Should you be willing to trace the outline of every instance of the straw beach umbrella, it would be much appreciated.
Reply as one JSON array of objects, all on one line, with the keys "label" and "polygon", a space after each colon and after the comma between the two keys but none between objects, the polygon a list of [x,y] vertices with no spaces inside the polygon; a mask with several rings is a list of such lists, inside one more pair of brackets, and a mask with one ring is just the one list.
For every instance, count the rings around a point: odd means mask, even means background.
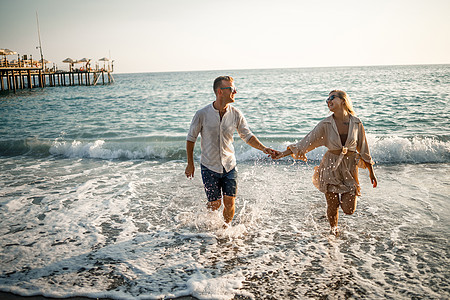
[{"label": "straw beach umbrella", "polygon": [[104,68],[106,71],[106,62],[110,60],[109,59],[105,57],[102,58],[98,60],[101,61],[105,62],[104,63]]},{"label": "straw beach umbrella", "polygon": [[67,58],[61,62],[68,63],[69,63],[69,70],[72,71],[72,67],[75,62],[74,60],[70,58]]},{"label": "straw beach umbrella", "polygon": [[77,63],[86,63],[85,68],[87,70],[88,70],[88,66],[90,61],[92,60],[87,58],[83,58],[79,60],[77,60]]},{"label": "straw beach umbrella", "polygon": [[14,51],[7,49],[3,48],[1,49],[0,50],[0,55],[6,56],[7,55],[13,55],[18,53]]},{"label": "straw beach umbrella", "polygon": [[10,50],[10,49],[9,49],[4,48],[0,49],[0,56],[1,54],[4,58],[5,65],[7,61],[6,60],[6,56],[9,55],[14,55],[18,53],[15,51]]},{"label": "straw beach umbrella", "polygon": [[74,60],[70,58],[67,58],[61,62],[68,63],[74,63]]}]

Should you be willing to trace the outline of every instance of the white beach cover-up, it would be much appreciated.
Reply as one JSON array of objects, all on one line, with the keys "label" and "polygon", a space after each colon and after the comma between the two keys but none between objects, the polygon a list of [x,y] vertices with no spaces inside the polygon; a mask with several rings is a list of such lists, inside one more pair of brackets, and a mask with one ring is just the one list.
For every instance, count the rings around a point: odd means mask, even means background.
[{"label": "white beach cover-up", "polygon": [[[338,193],[351,193],[360,196],[360,187],[358,177],[358,168],[366,168],[365,162],[373,165],[374,163],[371,157],[363,125],[359,118],[352,115],[350,117],[348,136],[344,146],[342,144],[336,124],[332,114],[330,116],[321,121],[318,125],[299,142],[288,146],[293,153],[292,156],[296,159],[307,160],[306,153],[320,146],[325,146],[330,150],[325,153],[319,166],[315,167],[315,171],[313,177],[313,184],[323,193],[329,192]],[[339,155],[333,154],[331,151],[335,152],[340,151]]]}]

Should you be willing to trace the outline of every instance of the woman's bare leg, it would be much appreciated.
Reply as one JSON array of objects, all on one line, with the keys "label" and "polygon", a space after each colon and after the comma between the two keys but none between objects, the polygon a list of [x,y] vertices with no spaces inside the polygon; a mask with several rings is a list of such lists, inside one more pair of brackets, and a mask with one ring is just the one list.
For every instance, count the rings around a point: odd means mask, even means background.
[{"label": "woman's bare leg", "polygon": [[327,202],[327,215],[331,228],[333,228],[337,226],[338,222],[338,218],[339,212],[338,213],[339,205],[339,194],[335,193],[327,192],[325,194]]},{"label": "woman's bare leg", "polygon": [[344,213],[348,215],[352,215],[356,210],[357,202],[357,196],[353,194],[349,193],[345,193],[341,195],[341,206]]}]

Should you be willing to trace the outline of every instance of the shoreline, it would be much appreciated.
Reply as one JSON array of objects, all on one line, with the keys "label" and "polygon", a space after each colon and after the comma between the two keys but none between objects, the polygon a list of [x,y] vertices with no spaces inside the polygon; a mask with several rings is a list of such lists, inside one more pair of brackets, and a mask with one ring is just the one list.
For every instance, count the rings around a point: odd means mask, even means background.
[{"label": "shoreline", "polygon": [[[83,297],[79,296],[66,298],[55,298],[42,296],[21,296],[13,293],[0,291],[0,299],[5,300],[22,300],[26,299],[31,300],[51,300],[58,299],[79,300],[90,300],[94,299],[99,300],[113,300],[109,298],[95,298]],[[166,298],[164,299],[183,300],[197,300],[197,298],[190,296],[181,296],[183,297],[171,298]]]}]

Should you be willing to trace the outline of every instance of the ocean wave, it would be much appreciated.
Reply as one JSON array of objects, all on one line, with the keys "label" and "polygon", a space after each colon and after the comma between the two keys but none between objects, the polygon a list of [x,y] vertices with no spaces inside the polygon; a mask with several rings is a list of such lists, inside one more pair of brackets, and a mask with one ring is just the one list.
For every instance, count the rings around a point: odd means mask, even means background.
[{"label": "ocean wave", "polygon": [[111,141],[107,142],[103,140],[98,140],[90,142],[83,142],[74,140],[73,142],[55,141],[49,149],[49,153],[53,155],[58,155],[70,158],[88,158],[112,160],[117,159],[127,160],[158,159],[176,160],[185,158],[185,148],[183,144],[179,142],[162,142],[162,141],[147,143],[148,142],[134,141],[127,142],[119,141]]},{"label": "ocean wave", "polygon": [[[143,137],[105,140],[101,139],[95,140],[76,140],[68,141],[60,139],[53,140],[37,139],[28,139],[0,142],[0,156],[18,156],[23,155],[37,157],[54,156],[68,158],[84,158],[110,160],[185,160],[185,137]],[[371,149],[371,153],[376,163],[381,164],[387,164],[446,163],[450,162],[450,141],[445,137],[406,137],[390,136],[380,137],[368,135],[368,141]],[[250,147],[240,140],[236,138],[235,145],[236,156],[238,161],[249,161],[262,160],[267,156],[262,152]],[[269,138],[261,138],[262,143],[279,150],[285,150],[286,146],[294,141],[284,137],[273,137]],[[310,161],[319,161],[327,150],[323,146],[308,153],[307,156]],[[200,156],[199,141],[197,143],[194,155],[198,160]],[[284,158],[288,160],[292,158]]]},{"label": "ocean wave", "polygon": [[405,138],[393,136],[378,138],[369,136],[368,141],[369,145],[371,145],[371,153],[376,162],[389,164],[394,163],[441,163],[450,162],[450,142],[446,139],[442,139],[426,137],[419,137]]},{"label": "ocean wave", "polygon": [[[450,162],[450,140],[446,137],[409,137],[387,136],[379,137],[367,135],[368,142],[370,146],[371,154],[374,160],[378,164],[409,164],[432,163],[446,163]],[[245,146],[237,148],[236,154],[238,160],[252,160],[263,157],[260,151]],[[306,154],[309,161],[317,162],[320,161],[327,150],[325,147],[320,147]],[[266,142],[262,138],[263,143],[278,150],[285,150],[288,145],[295,142],[295,140],[282,142],[277,138],[271,139],[272,143]]]}]

